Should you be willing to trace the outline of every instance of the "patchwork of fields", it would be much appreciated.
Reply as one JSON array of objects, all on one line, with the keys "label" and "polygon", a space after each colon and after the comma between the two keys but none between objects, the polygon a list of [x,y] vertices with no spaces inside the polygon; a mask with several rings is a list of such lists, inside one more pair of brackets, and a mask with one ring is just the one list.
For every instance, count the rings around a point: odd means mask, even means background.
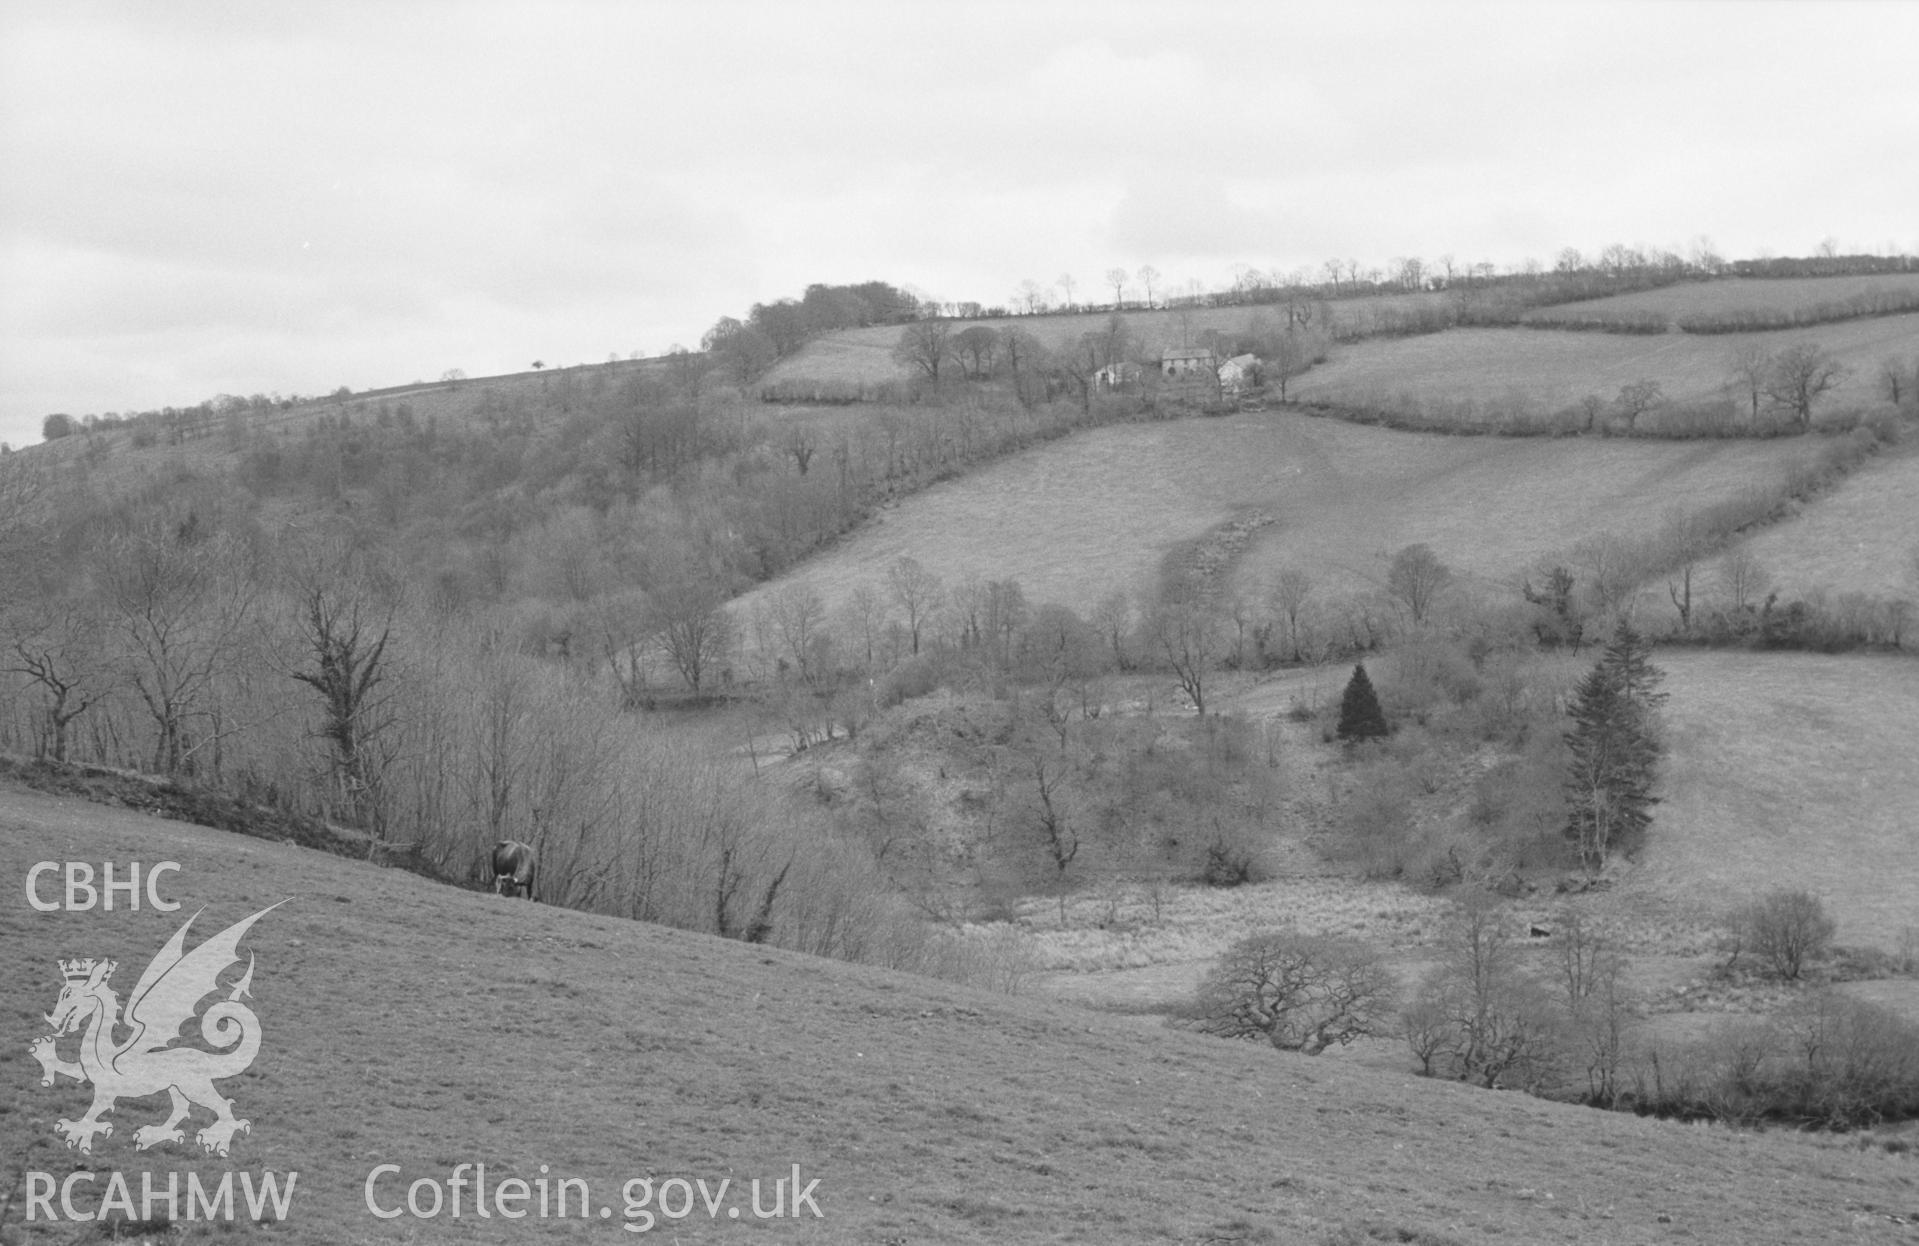
[{"label": "patchwork of fields", "polygon": [[[911,370],[893,360],[892,351],[902,335],[899,325],[890,325],[840,331],[812,341],[768,372],[762,382],[768,386],[797,380],[871,384],[908,379]],[[1177,346],[1209,328],[1236,334],[1282,313],[1274,306],[1230,306],[1173,310],[1129,310],[1121,314],[1144,356],[1156,358],[1162,348]],[[1016,328],[1031,334],[1049,348],[1056,348],[1106,324],[1106,314],[1055,314],[955,322],[955,329],[979,324],[1001,329]],[[1415,293],[1342,301],[1331,304],[1336,319],[1367,326],[1377,316],[1442,305],[1448,296],[1442,293]]]},{"label": "patchwork of fields", "polygon": [[[1795,329],[1702,337],[1688,334],[1622,335],[1533,329],[1456,329],[1408,338],[1371,338],[1339,347],[1329,364],[1294,382],[1294,400],[1376,406],[1395,398],[1496,401],[1540,415],[1567,407],[1591,393],[1610,399],[1621,386],[1641,380],[1658,380],[1668,401],[1692,402],[1717,396],[1726,383],[1730,356],[1751,342],[1772,350],[1803,340],[1815,340],[1846,364],[1847,374],[1824,402],[1828,409],[1862,405],[1875,399],[1876,369],[1886,357],[1909,358],[1919,347],[1919,313]],[[1685,282],[1652,290],[1537,309],[1538,316],[1601,319],[1656,312],[1673,319],[1690,315],[1798,311],[1872,294],[1908,296],[1919,292],[1919,273],[1846,277]],[[910,370],[891,357],[901,331],[896,325],[839,331],[813,341],[769,371],[762,383],[874,384],[910,379]],[[1276,307],[1233,307],[1124,312],[1143,358],[1209,329],[1238,333],[1277,314]],[[1445,291],[1337,300],[1328,305],[1344,331],[1366,334],[1381,318],[1444,308],[1454,296]],[[957,322],[1023,330],[1055,348],[1105,324],[1105,316],[1057,314]]]}]

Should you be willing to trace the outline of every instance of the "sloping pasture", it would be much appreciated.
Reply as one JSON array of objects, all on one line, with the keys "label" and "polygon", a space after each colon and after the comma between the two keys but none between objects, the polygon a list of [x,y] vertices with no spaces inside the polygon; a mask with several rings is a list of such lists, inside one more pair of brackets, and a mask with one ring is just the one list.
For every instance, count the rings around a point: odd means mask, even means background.
[{"label": "sloping pasture", "polygon": [[[109,1172],[122,1174],[138,1209],[144,1178],[163,1193],[172,1174],[299,1173],[284,1219],[261,1233],[288,1245],[622,1238],[643,1227],[660,1241],[1052,1243],[1279,1241],[1331,1246],[1364,1241],[1610,1243],[1890,1241],[1889,1213],[1919,1206],[1911,1159],[1788,1134],[1755,1135],[1661,1123],[1126,1023],[1059,1003],[991,995],[923,979],[437,886],[405,873],[115,810],[0,789],[0,930],[13,972],[0,1012],[0,1108],[10,1189],[0,1238],[49,1244],[156,1235],[182,1241],[253,1239],[248,1224],[23,1224],[25,1174],[96,1170],[75,1192],[82,1211],[98,1206]],[[206,905],[189,942],[289,896],[245,937],[263,1046],[248,1073],[221,1083],[251,1127],[224,1161],[171,1144],[136,1152],[132,1132],[165,1114],[165,1098],[122,1099],[110,1117],[119,1127],[85,1160],[60,1144],[52,1123],[85,1110],[89,1091],[68,1080],[44,1089],[28,1049],[61,986],[60,957],[112,956],[127,987],[185,916]],[[163,889],[183,910],[34,913],[19,883],[36,860],[180,862]],[[511,1178],[536,1188],[579,1180],[565,1220],[528,1193],[520,1218],[476,1217],[470,1183],[455,1219],[446,1184],[458,1165],[485,1163],[489,1197]],[[756,1219],[750,1180],[767,1211],[796,1164],[819,1216],[780,1190],[781,1220]],[[647,1205],[629,1207],[622,1183],[649,1177]],[[440,1209],[430,1220],[405,1211],[412,1181],[419,1207]]]},{"label": "sloping pasture", "polygon": [[1673,318],[1703,314],[1726,315],[1749,310],[1782,313],[1806,311],[1825,303],[1841,303],[1863,295],[1919,293],[1919,272],[1825,277],[1761,279],[1731,277],[1689,282],[1559,306],[1595,317],[1657,311]]},{"label": "sloping pasture", "polygon": [[1865,406],[1875,401],[1875,373],[1884,357],[1911,352],[1919,341],[1919,315],[1905,315],[1773,332],[1701,336],[1675,333],[1639,336],[1524,329],[1461,329],[1406,339],[1376,339],[1338,347],[1327,363],[1293,382],[1290,395],[1295,401],[1367,408],[1472,402],[1494,404],[1538,418],[1571,407],[1588,394],[1611,400],[1624,385],[1647,380],[1658,382],[1668,402],[1687,403],[1718,398],[1730,378],[1730,361],[1740,347],[1752,342],[1772,351],[1805,340],[1817,341],[1847,369],[1838,385],[1820,401],[1823,411]]},{"label": "sloping pasture", "polygon": [[1745,543],[1785,594],[1797,594],[1823,587],[1835,593],[1852,591],[1919,599],[1919,445],[1909,445],[1865,465],[1797,515],[1753,534]]},{"label": "sloping pasture", "polygon": [[1919,663],[1909,659],[1735,652],[1692,653],[1666,650],[1655,661],[1666,671],[1668,760],[1652,839],[1636,887],[1708,913],[1779,887],[1803,887],[1822,897],[1839,922],[1839,941],[1894,949],[1904,929],[1919,926]]},{"label": "sloping pasture", "polygon": [[1409,544],[1425,542],[1469,584],[1484,588],[1511,589],[1539,558],[1564,555],[1581,540],[1608,532],[1627,537],[1651,537],[1669,512],[1702,509],[1778,479],[1817,449],[1803,441],[1652,442],[1643,440],[1464,438],[1388,432],[1384,444],[1327,436],[1337,422],[1303,421],[1295,436],[1319,450],[1301,472],[1311,483],[1276,495],[1271,505],[1278,522],[1260,532],[1236,571],[1242,591],[1256,591],[1289,565],[1306,571],[1327,594],[1383,585],[1391,554]]},{"label": "sloping pasture", "polygon": [[1382,578],[1387,556],[1405,544],[1424,541],[1472,581],[1506,584],[1532,561],[1598,531],[1652,533],[1669,507],[1706,505],[1785,471],[1814,449],[1802,440],[1693,442],[1468,438],[1408,433],[1295,414],[1273,412],[1106,427],[1052,442],[904,499],[816,558],[742,599],[745,606],[788,583],[810,584],[832,605],[864,583],[883,593],[885,569],[900,556],[913,556],[952,585],[967,577],[1019,580],[1029,603],[1064,603],[1084,613],[1111,591],[1151,592],[1164,556],[1238,514],[1262,510],[1278,521],[1258,530],[1243,559],[1239,583],[1254,589],[1282,565],[1299,565],[1328,593],[1362,589]]}]

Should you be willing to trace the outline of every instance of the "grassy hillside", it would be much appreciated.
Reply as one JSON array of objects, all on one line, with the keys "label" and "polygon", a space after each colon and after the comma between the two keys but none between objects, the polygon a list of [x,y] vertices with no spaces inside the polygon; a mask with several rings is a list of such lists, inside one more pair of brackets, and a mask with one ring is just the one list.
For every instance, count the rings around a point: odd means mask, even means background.
[{"label": "grassy hillside", "polygon": [[1823,277],[1750,279],[1733,277],[1684,282],[1655,289],[1590,300],[1577,305],[1579,313],[1596,317],[1645,312],[1660,312],[1672,318],[1702,314],[1723,315],[1748,311],[1783,312],[1807,311],[1822,304],[1839,303],[1864,295],[1919,293],[1919,273]]},{"label": "grassy hillside", "polygon": [[1919,446],[1908,446],[1866,466],[1792,518],[1754,534],[1744,543],[1784,590],[1796,593],[1824,587],[1833,592],[1861,591],[1896,597],[1919,598],[1919,475]]},{"label": "grassy hillside", "polygon": [[208,463],[261,440],[300,435],[318,422],[345,417],[360,424],[404,422],[454,431],[506,422],[549,426],[613,386],[635,377],[663,373],[666,365],[658,360],[632,360],[433,382],[423,381],[295,401],[247,406],[225,416],[194,408],[167,417],[158,413],[27,447],[34,456],[50,462],[90,457],[95,463],[143,449],[149,462],[162,447],[166,458],[179,462]]},{"label": "grassy hillside", "polygon": [[1875,400],[1874,375],[1883,358],[1909,354],[1919,337],[1919,315],[1905,315],[1788,331],[1703,337],[1679,334],[1633,336],[1520,329],[1461,329],[1413,338],[1371,340],[1340,347],[1328,362],[1293,383],[1292,395],[1297,401],[1371,408],[1411,402],[1458,404],[1468,401],[1541,415],[1568,408],[1589,394],[1610,400],[1622,386],[1644,380],[1658,381],[1667,400],[1680,404],[1718,397],[1729,376],[1729,361],[1740,346],[1753,342],[1770,351],[1803,340],[1817,341],[1846,367],[1846,374],[1821,402],[1824,411],[1871,404]]},{"label": "grassy hillside", "polygon": [[1789,882],[1824,896],[1840,922],[1839,941],[1896,947],[1903,930],[1919,926],[1919,851],[1915,851],[1913,817],[1919,798],[1919,663],[1883,659],[1740,653],[1667,653],[1657,659],[1668,672],[1668,736],[1672,751],[1643,882],[1648,890],[1684,904],[1710,908]]},{"label": "grassy hillside", "polygon": [[1284,564],[1301,566],[1330,594],[1366,588],[1383,576],[1385,554],[1423,540],[1457,569],[1482,582],[1503,583],[1536,558],[1597,532],[1651,533],[1670,506],[1701,507],[1776,476],[1817,449],[1801,440],[1681,442],[1462,438],[1398,432],[1283,412],[1106,427],[1054,442],[908,498],[778,582],[811,584],[832,604],[864,582],[879,586],[887,564],[908,553],[953,584],[969,575],[1019,579],[1030,602],[1058,602],[1085,611],[1114,589],[1149,590],[1163,558],[1235,515],[1262,510],[1278,521],[1257,531],[1244,556],[1239,583],[1255,586]]},{"label": "grassy hillside", "polygon": [[[1816,1242],[1898,1233],[1889,1215],[1919,1212],[1919,1178],[1910,1159],[1787,1134],[1753,1135],[1665,1124],[1273,1053],[1253,1046],[1128,1026],[1062,1005],[976,994],[910,978],[434,886],[404,874],[135,815],[9,791],[0,794],[0,874],[17,880],[38,859],[180,861],[169,888],[183,911],[39,915],[12,886],[0,922],[17,983],[0,1018],[0,1102],[8,1177],[5,1241],[64,1242],[100,1236],[93,1225],[23,1226],[22,1171],[71,1172],[76,1157],[54,1138],[51,1121],[85,1105],[72,1082],[44,1090],[25,1051],[59,987],[58,957],[116,956],[124,987],[188,912],[207,906],[194,938],[291,895],[247,936],[265,1041],[252,1070],[223,1084],[253,1128],[237,1140],[231,1168],[300,1172],[287,1220],[270,1234],[279,1242],[516,1241],[564,1230],[538,1221],[373,1219],[362,1190],[376,1164],[401,1165],[377,1192],[391,1206],[417,1177],[443,1184],[456,1163],[487,1163],[489,1180],[581,1177],[620,1223],[619,1184],[632,1176],[733,1181],[724,1205],[748,1208],[747,1180],[802,1173],[822,1214],[761,1224],[766,1240],[813,1242],[1430,1242]],[[210,1180],[230,1166],[167,1149],[133,1152],[130,1129],[159,1115],[161,1101],[125,1100],[88,1167],[129,1177],[193,1170]],[[690,1219],[657,1224],[665,1241],[734,1241],[747,1223],[713,1225],[695,1195]],[[169,1241],[229,1236],[202,1224]]]}]

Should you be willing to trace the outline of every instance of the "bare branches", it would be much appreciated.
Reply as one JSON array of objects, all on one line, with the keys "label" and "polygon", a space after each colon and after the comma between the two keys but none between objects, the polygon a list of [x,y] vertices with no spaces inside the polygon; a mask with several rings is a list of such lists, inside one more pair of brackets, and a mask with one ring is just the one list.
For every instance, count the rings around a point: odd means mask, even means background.
[{"label": "bare branches", "polygon": [[1394,977],[1372,950],[1356,942],[1276,931],[1244,938],[1222,955],[1202,985],[1190,1013],[1190,1025],[1207,1034],[1266,1042],[1277,1048],[1316,1056],[1334,1044],[1345,1045],[1360,1037],[1382,1033],[1393,1012],[1396,991]]},{"label": "bare branches", "polygon": [[1838,384],[1844,373],[1842,364],[1816,343],[1803,342],[1782,350],[1775,358],[1765,385],[1765,393],[1776,405],[1785,410],[1804,428],[1810,428],[1814,404],[1824,394]]},{"label": "bare branches", "polygon": [[1407,610],[1415,627],[1424,625],[1440,595],[1452,584],[1453,574],[1426,543],[1418,543],[1403,548],[1394,557],[1387,575],[1387,589]]},{"label": "bare branches", "polygon": [[903,331],[894,349],[893,356],[897,361],[915,369],[932,385],[938,386],[942,366],[953,358],[952,328],[948,322],[938,319],[924,319],[912,322]]}]

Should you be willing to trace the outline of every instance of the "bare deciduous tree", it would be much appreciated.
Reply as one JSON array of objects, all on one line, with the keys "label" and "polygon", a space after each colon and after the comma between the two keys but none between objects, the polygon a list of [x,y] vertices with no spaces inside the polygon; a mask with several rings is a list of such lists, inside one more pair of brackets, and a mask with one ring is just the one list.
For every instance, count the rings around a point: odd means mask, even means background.
[{"label": "bare deciduous tree", "polygon": [[714,579],[684,571],[657,584],[647,600],[646,630],[665,653],[691,692],[701,692],[716,669],[723,669],[736,640],[734,621],[723,605],[725,594],[722,586]]},{"label": "bare deciduous tree", "polygon": [[1452,572],[1427,544],[1417,543],[1403,548],[1393,558],[1387,576],[1387,589],[1407,610],[1415,626],[1423,625],[1437,600],[1452,581]]},{"label": "bare deciduous tree", "polygon": [[893,351],[894,360],[917,370],[931,384],[938,385],[941,369],[952,355],[952,330],[949,322],[939,319],[915,320],[904,329]]},{"label": "bare deciduous tree", "polygon": [[71,725],[110,692],[119,675],[114,664],[107,658],[99,616],[92,603],[75,596],[29,597],[9,606],[0,606],[0,634],[7,637],[5,654],[0,654],[0,671],[22,675],[45,695],[46,751],[55,762],[67,761]]},{"label": "bare deciduous tree", "polygon": [[1290,381],[1309,370],[1323,354],[1324,343],[1314,334],[1290,330],[1277,335],[1271,340],[1270,355],[1266,362],[1264,372],[1279,382],[1279,401],[1288,402]]},{"label": "bare deciduous tree", "polygon": [[1129,278],[1127,271],[1122,267],[1115,267],[1106,272],[1106,281],[1114,287],[1115,294],[1114,305],[1117,310],[1123,303],[1123,295],[1124,287]]},{"label": "bare deciduous tree", "polygon": [[1798,979],[1808,962],[1825,953],[1838,928],[1817,896],[1803,889],[1776,889],[1735,911],[1729,920],[1738,945],[1757,954],[1777,976],[1789,980]]},{"label": "bare deciduous tree", "polygon": [[1130,668],[1131,660],[1127,645],[1132,623],[1132,606],[1130,598],[1123,590],[1116,590],[1102,599],[1095,607],[1092,622],[1102,641],[1110,647],[1115,667],[1124,670]]},{"label": "bare deciduous tree", "polygon": [[[192,513],[174,523],[161,515],[108,541],[100,558],[100,579],[107,616],[123,647],[132,684],[156,723],[153,769],[171,775],[183,773],[200,749],[238,728],[222,715],[214,695],[217,678],[249,638],[258,594],[244,566],[245,552],[237,541],[222,533],[208,533]],[[200,733],[193,730],[196,720],[206,725]]]},{"label": "bare deciduous tree", "polygon": [[1837,384],[1845,371],[1839,361],[1816,343],[1802,342],[1786,348],[1776,356],[1766,382],[1765,391],[1774,404],[1785,410],[1804,428],[1810,428],[1816,401]]},{"label": "bare deciduous tree", "polygon": [[1436,1072],[1489,1087],[1508,1085],[1529,1089],[1551,1080],[1562,1049],[1562,1021],[1545,987],[1524,973],[1494,896],[1468,896],[1457,908],[1445,942],[1446,964],[1427,981],[1402,1019],[1407,1038],[1428,1073]]},{"label": "bare deciduous tree", "polygon": [[334,787],[354,822],[384,841],[387,807],[383,792],[385,778],[396,756],[393,730],[397,716],[382,688],[390,673],[386,654],[394,617],[391,606],[378,604],[360,587],[356,555],[342,544],[330,543],[301,560],[294,589],[294,627],[306,661],[286,673],[321,696],[320,737],[327,742]]},{"label": "bare deciduous tree", "polygon": [[1582,573],[1589,615],[1603,620],[1624,613],[1631,603],[1636,590],[1647,574],[1648,554],[1639,542],[1611,533],[1602,533],[1582,540],[1574,546],[1569,557],[1572,567]]},{"label": "bare deciduous tree", "polygon": [[1695,575],[1699,562],[1711,547],[1710,535],[1698,516],[1674,509],[1666,515],[1659,540],[1661,560],[1668,566],[1667,585],[1669,596],[1680,617],[1682,632],[1690,633],[1693,621]]},{"label": "bare deciduous tree", "polygon": [[871,674],[879,667],[880,647],[887,629],[888,613],[886,601],[871,583],[861,583],[854,588],[840,604],[835,614],[835,630],[848,638],[864,672]]},{"label": "bare deciduous tree", "polygon": [[1222,646],[1221,630],[1213,610],[1195,596],[1180,595],[1156,608],[1146,620],[1146,636],[1151,647],[1167,663],[1202,719],[1205,715],[1205,688]]},{"label": "bare deciduous tree", "polygon": [[1082,717],[1094,717],[1100,711],[1092,685],[1107,666],[1100,635],[1068,607],[1048,604],[1038,608],[1020,636],[1019,665],[1023,677],[1042,686],[1041,712],[1057,735],[1061,749],[1065,749],[1071,706],[1068,694],[1076,688]]},{"label": "bare deciduous tree", "polygon": [[1728,361],[1731,388],[1747,403],[1750,422],[1757,422],[1768,381],[1774,366],[1773,355],[1757,342],[1748,342],[1735,349]]},{"label": "bare deciduous tree", "polygon": [[1621,387],[1615,399],[1614,406],[1626,419],[1628,432],[1636,431],[1637,419],[1664,404],[1665,399],[1659,382],[1641,379]]},{"label": "bare deciduous tree", "polygon": [[1291,660],[1297,661],[1302,656],[1299,635],[1300,621],[1313,588],[1313,581],[1304,571],[1294,567],[1286,567],[1281,570],[1269,591],[1268,600],[1271,607],[1287,624],[1288,650]]},{"label": "bare deciduous tree", "polygon": [[1919,380],[1919,365],[1909,367],[1906,362],[1895,357],[1889,357],[1881,362],[1877,375],[1880,392],[1890,404],[1896,407],[1902,404],[1902,398],[1911,393],[1914,380]]},{"label": "bare deciduous tree", "polygon": [[945,599],[944,587],[939,578],[910,556],[900,558],[887,571],[888,584],[894,600],[905,613],[913,655],[919,655],[923,632],[932,615],[939,609]]},{"label": "bare deciduous tree", "polygon": [[803,477],[807,475],[811,460],[819,449],[815,430],[800,422],[787,421],[781,431],[778,442],[780,450],[794,461],[797,474]]},{"label": "bare deciduous tree", "polygon": [[1382,1032],[1393,1012],[1396,990],[1395,977],[1373,950],[1353,941],[1276,931],[1242,939],[1222,954],[1200,987],[1187,1022],[1205,1034],[1267,1042],[1278,1049],[1317,1055],[1331,1046]]},{"label": "bare deciduous tree", "polygon": [[1044,367],[1048,354],[1042,343],[1031,333],[1019,328],[1008,328],[1001,334],[1000,350],[1013,384],[1016,396],[1024,408],[1031,409],[1037,400],[1039,387],[1034,380]]},{"label": "bare deciduous tree", "polygon": [[962,365],[968,375],[976,379],[982,379],[991,375],[1000,349],[1000,334],[990,326],[972,325],[958,332],[953,339],[954,356]]},{"label": "bare deciduous tree", "polygon": [[1150,265],[1144,265],[1137,270],[1136,277],[1145,290],[1147,308],[1152,309],[1154,302],[1154,288],[1161,281],[1161,276],[1157,269]]},{"label": "bare deciduous tree", "polygon": [[1733,611],[1745,611],[1770,588],[1772,577],[1752,552],[1742,546],[1729,552],[1717,563],[1716,576],[1718,587]]},{"label": "bare deciduous tree", "polygon": [[1561,981],[1569,1018],[1572,1053],[1587,1075],[1587,1101],[1600,1106],[1613,1107],[1620,1092],[1619,1077],[1630,1040],[1638,1025],[1634,999],[1626,984],[1629,962],[1611,948],[1606,940],[1586,922],[1577,909],[1568,908],[1555,916],[1553,938],[1559,954]]},{"label": "bare deciduous tree", "polygon": [[810,684],[822,672],[817,669],[817,641],[822,638],[826,612],[824,600],[818,591],[802,583],[794,583],[777,590],[770,596],[769,604],[774,631],[785,659],[797,673],[801,682]]},{"label": "bare deciduous tree", "polygon": [[1035,756],[1033,760],[1037,806],[1034,812],[1041,843],[1047,861],[1053,868],[1052,883],[1058,898],[1060,921],[1063,928],[1066,920],[1065,899],[1067,887],[1067,872],[1079,854],[1081,843],[1061,790],[1062,768],[1057,762],[1050,771],[1045,757]]}]

